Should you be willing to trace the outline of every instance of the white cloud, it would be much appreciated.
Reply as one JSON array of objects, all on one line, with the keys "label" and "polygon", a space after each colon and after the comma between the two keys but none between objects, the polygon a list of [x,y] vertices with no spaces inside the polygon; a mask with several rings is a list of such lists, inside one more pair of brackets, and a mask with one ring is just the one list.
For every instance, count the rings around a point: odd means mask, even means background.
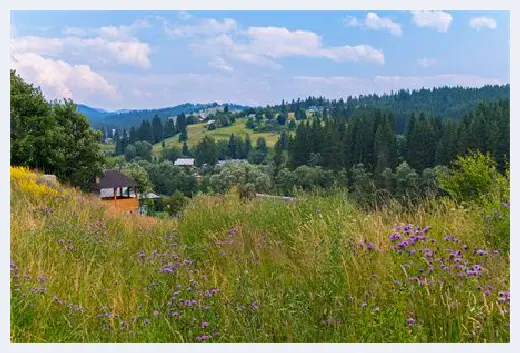
[{"label": "white cloud", "polygon": [[150,52],[149,44],[140,42],[134,39],[120,40],[112,40],[101,37],[89,38],[84,38],[73,36],[58,38],[28,36],[12,39],[12,49],[15,55],[30,53],[47,56],[51,56],[56,57],[65,54],[79,56],[89,59],[109,59],[118,63],[146,68],[150,66],[149,56]]},{"label": "white cloud", "polygon": [[497,25],[496,21],[494,19],[487,17],[475,17],[477,18],[472,18],[469,23],[470,27],[479,31],[481,28],[496,29]]},{"label": "white cloud", "polygon": [[361,27],[369,29],[378,30],[386,30],[395,36],[402,36],[402,29],[401,25],[392,21],[392,19],[380,17],[374,12],[369,12],[364,20],[359,20],[354,17],[348,17],[345,21],[345,26],[350,27]]},{"label": "white cloud", "polygon": [[113,26],[104,26],[95,28],[91,28],[69,27],[65,29],[64,33],[68,35],[77,36],[83,36],[96,35],[105,38],[125,40],[135,40],[134,35],[138,30],[151,27],[151,24],[145,19],[143,20],[137,20],[133,23],[129,25]]},{"label": "white cloud", "polygon": [[214,58],[216,59],[211,60],[208,64],[210,66],[226,72],[233,72],[234,70],[234,68],[226,62],[223,58],[219,57]]},{"label": "white cloud", "polygon": [[419,58],[417,63],[418,65],[426,68],[427,67],[431,67],[436,65],[437,63],[437,59],[433,58]]},{"label": "white cloud", "polygon": [[102,98],[118,99],[117,91],[115,87],[107,82],[105,78],[92,70],[88,65],[71,65],[61,60],[57,60],[50,58],[45,58],[39,55],[32,53],[26,53],[16,56],[11,65],[24,79],[41,87],[47,99],[73,98],[76,102],[86,102],[93,97]]},{"label": "white cloud", "polygon": [[234,19],[226,18],[221,21],[214,19],[204,19],[200,21],[196,24],[190,25],[171,25],[165,22],[163,27],[167,34],[173,37],[190,37],[199,35],[204,36],[210,36],[219,34],[224,33],[228,33],[237,29],[237,23]]},{"label": "white cloud", "polygon": [[179,11],[177,14],[180,19],[183,20],[188,20],[192,18],[193,16],[189,13],[186,11]]},{"label": "white cloud", "polygon": [[384,52],[368,45],[346,46],[327,47],[323,45],[321,38],[313,32],[301,30],[292,31],[282,27],[251,27],[235,36],[228,34],[223,34],[216,37],[208,38],[201,42],[191,44],[192,51],[197,55],[214,57],[218,56],[273,68],[277,69],[281,67],[274,59],[287,57],[300,56],[331,59],[337,62],[366,62],[378,64],[384,64]]},{"label": "white cloud", "polygon": [[426,28],[434,29],[440,32],[447,32],[451,23],[453,19],[452,15],[447,12],[443,11],[411,11],[413,18],[414,23],[419,27]]}]

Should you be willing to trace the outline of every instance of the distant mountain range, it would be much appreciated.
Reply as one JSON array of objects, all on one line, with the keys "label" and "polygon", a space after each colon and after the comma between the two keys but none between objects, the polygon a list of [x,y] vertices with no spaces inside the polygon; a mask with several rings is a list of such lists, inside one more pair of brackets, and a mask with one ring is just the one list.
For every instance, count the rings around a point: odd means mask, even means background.
[{"label": "distant mountain range", "polygon": [[[87,117],[94,128],[126,128],[140,125],[143,120],[152,120],[156,115],[164,121],[169,117],[183,114],[192,114],[203,110],[218,107],[218,103],[204,104],[197,104],[187,103],[181,105],[156,109],[144,109],[138,110],[122,109],[114,111],[108,111],[104,109],[92,107],[81,104],[77,104],[77,111]],[[241,110],[247,107],[234,104],[227,104],[230,110]]]}]

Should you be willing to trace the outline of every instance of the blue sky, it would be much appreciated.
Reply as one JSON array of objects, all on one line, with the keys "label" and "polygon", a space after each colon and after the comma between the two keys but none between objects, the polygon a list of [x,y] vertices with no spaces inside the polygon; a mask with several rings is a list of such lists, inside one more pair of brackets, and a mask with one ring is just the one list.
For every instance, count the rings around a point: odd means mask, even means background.
[{"label": "blue sky", "polygon": [[191,102],[231,102],[251,105],[276,103],[310,95],[322,95],[332,98],[363,94],[388,92],[402,88],[415,88],[448,85],[478,86],[509,83],[509,11],[188,11],[11,11],[11,65],[24,78],[40,86],[48,98],[71,97],[78,103],[109,109],[132,108],[156,108]]}]

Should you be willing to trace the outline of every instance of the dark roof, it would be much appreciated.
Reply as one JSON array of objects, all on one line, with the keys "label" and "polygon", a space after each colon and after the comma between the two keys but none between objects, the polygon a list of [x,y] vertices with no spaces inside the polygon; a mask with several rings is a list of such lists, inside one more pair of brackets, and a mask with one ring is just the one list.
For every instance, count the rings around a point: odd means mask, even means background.
[{"label": "dark roof", "polygon": [[99,188],[102,189],[108,188],[131,187],[138,186],[138,183],[134,180],[128,177],[120,172],[116,170],[106,170],[103,177],[99,180]]}]

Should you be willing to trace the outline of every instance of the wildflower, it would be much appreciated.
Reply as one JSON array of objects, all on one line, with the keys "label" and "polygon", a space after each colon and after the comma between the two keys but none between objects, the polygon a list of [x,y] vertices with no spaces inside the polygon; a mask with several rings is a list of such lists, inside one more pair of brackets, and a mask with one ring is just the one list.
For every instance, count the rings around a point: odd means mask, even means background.
[{"label": "wildflower", "polygon": [[64,244],[65,242],[65,240],[64,239],[60,239],[58,240],[59,244]]},{"label": "wildflower", "polygon": [[411,317],[410,316],[407,320],[408,326],[411,327],[414,325],[415,321],[415,319]]},{"label": "wildflower", "polygon": [[400,286],[401,284],[402,283],[398,280],[395,280],[394,283],[394,285],[396,285]]},{"label": "wildflower", "polygon": [[373,244],[371,243],[369,243],[367,247],[369,251],[370,250],[374,250],[375,248]]},{"label": "wildflower", "polygon": [[494,250],[493,253],[494,255],[498,255],[499,253],[499,251],[498,250]]},{"label": "wildflower", "polygon": [[379,306],[378,308],[377,306],[374,310],[375,312],[379,312],[380,310]]},{"label": "wildflower", "polygon": [[59,305],[63,305],[63,301],[61,300],[55,295],[53,298]]},{"label": "wildflower", "polygon": [[211,310],[211,306],[205,306],[204,309],[207,310]]},{"label": "wildflower", "polygon": [[366,307],[367,305],[367,303],[362,303],[361,305],[362,307]]},{"label": "wildflower", "polygon": [[504,303],[506,300],[506,298],[504,297],[499,297],[498,300],[500,303]]},{"label": "wildflower", "polygon": [[390,235],[389,239],[391,240],[389,241],[396,241],[400,239],[401,239],[401,235],[397,233],[393,233],[395,234]]},{"label": "wildflower", "polygon": [[413,249],[409,251],[409,255],[412,256],[416,254],[416,250]]},{"label": "wildflower", "polygon": [[128,325],[126,321],[121,321],[121,329],[126,329]]},{"label": "wildflower", "polygon": [[351,301],[355,298],[353,296],[349,296],[348,299],[350,301]]},{"label": "wildflower", "polygon": [[253,304],[252,302],[251,306],[253,310],[258,310],[258,306],[256,302],[257,301],[253,301]]},{"label": "wildflower", "polygon": [[38,275],[37,277],[38,281],[43,282],[47,281],[48,278],[47,277],[42,275]]},{"label": "wildflower", "polygon": [[468,250],[468,246],[467,245],[463,245],[463,249],[466,250]]},{"label": "wildflower", "polygon": [[207,327],[208,326],[208,322],[205,322],[205,321],[201,323],[202,328],[203,327]]},{"label": "wildflower", "polygon": [[479,273],[477,271],[473,270],[467,270],[466,272],[467,276],[475,276]]},{"label": "wildflower", "polygon": [[153,314],[155,318],[156,317],[159,315],[159,311],[155,310],[154,310]]},{"label": "wildflower", "polygon": [[489,296],[491,293],[489,289],[485,291],[484,294],[485,296]]},{"label": "wildflower", "polygon": [[476,251],[477,255],[478,255],[482,256],[487,254],[487,251],[479,249],[479,250]]},{"label": "wildflower", "polygon": [[481,286],[477,286],[477,290],[480,290],[478,291],[483,290],[483,287]]},{"label": "wildflower", "polygon": [[145,319],[144,322],[145,326],[146,325],[150,324],[151,321],[149,319]]},{"label": "wildflower", "polygon": [[419,280],[418,282],[419,286],[425,286],[426,285],[426,281],[424,280]]}]

